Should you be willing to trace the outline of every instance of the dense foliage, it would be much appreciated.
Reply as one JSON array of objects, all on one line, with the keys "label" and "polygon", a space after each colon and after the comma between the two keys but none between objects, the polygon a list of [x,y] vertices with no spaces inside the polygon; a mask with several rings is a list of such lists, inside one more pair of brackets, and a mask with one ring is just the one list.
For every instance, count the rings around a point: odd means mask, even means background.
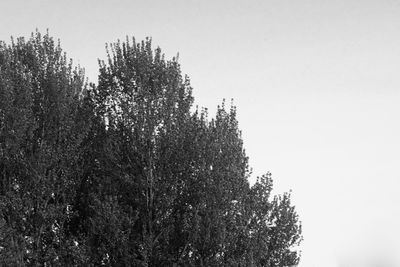
[{"label": "dense foliage", "polygon": [[254,185],[250,186],[248,159],[245,153],[234,106],[227,110],[224,103],[219,107],[215,118],[209,119],[206,109],[194,110],[192,91],[188,77],[182,77],[177,59],[165,60],[159,48],[152,50],[151,40],[118,42],[108,46],[108,58],[100,63],[98,86],[86,84],[82,69],[74,68],[58,44],[47,34],[43,36],[36,31],[28,41],[20,38],[9,45],[0,42],[0,265],[9,266],[289,266],[298,264],[299,256],[295,249],[301,240],[301,227],[289,195],[271,197],[272,181],[270,174],[259,177]]}]

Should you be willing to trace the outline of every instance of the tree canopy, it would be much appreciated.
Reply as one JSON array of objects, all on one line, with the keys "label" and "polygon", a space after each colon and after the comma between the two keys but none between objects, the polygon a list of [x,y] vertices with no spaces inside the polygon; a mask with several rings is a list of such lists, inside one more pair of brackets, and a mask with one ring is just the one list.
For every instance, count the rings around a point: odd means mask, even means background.
[{"label": "tree canopy", "polygon": [[133,38],[107,45],[107,59],[99,61],[98,85],[88,84],[80,67],[75,67],[52,37],[36,32],[28,39],[19,38],[8,44],[0,42],[0,266],[275,266],[290,266],[298,264],[300,256],[297,247],[302,239],[300,221],[288,194],[271,196],[272,180],[270,173],[260,177],[250,186],[249,179],[251,174],[236,116],[236,107],[231,104],[228,109],[223,100],[214,117],[210,119],[207,110],[195,107],[189,78],[182,75],[177,59],[166,60],[160,48],[152,49],[151,38],[137,43]]}]

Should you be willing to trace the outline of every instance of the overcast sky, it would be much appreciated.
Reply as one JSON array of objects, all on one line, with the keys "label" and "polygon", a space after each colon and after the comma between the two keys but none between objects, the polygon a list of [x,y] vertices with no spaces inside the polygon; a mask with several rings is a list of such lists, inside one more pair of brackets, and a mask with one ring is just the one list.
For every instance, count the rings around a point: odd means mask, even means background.
[{"label": "overcast sky", "polygon": [[[197,104],[214,110],[223,98],[234,98],[246,148],[255,176],[271,171],[277,192],[292,190],[293,201],[303,223],[304,238],[301,267],[368,266],[374,262],[380,267],[399,266],[400,244],[400,119],[400,2],[392,0],[363,1],[359,0],[291,0],[235,1],[231,0],[105,1],[96,0],[40,1],[0,0],[0,40],[10,41],[10,36],[28,36],[37,28],[44,33],[48,27],[52,36],[61,39],[62,46],[69,56],[86,68],[90,81],[97,82],[97,58],[105,58],[104,44],[129,35],[139,40],[151,35],[154,45],[159,45],[169,58],[179,53],[183,72],[190,75]],[[388,263],[378,262],[380,258]]]}]

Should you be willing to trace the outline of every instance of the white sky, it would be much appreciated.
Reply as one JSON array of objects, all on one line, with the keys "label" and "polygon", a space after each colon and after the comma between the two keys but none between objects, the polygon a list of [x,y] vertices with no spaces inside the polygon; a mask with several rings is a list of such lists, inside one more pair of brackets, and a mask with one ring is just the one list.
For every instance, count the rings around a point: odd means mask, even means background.
[{"label": "white sky", "polygon": [[[214,110],[223,98],[234,98],[245,143],[256,176],[271,170],[275,183],[276,193],[293,189],[293,200],[303,223],[304,234],[302,267],[367,266],[380,256],[398,267],[395,256],[400,254],[400,181],[400,125],[399,121],[400,109],[400,2],[392,0],[363,1],[351,0],[295,0],[234,1],[230,0],[108,1],[0,0],[0,39],[8,41],[10,36],[27,36],[38,27],[43,33],[48,27],[52,36],[61,39],[62,46],[71,58],[86,68],[91,81],[97,80],[97,58],[105,58],[104,44],[129,35],[140,40],[147,36],[153,37],[153,43],[160,46],[169,58],[179,52],[183,71],[191,77],[196,103]],[[379,262],[378,267],[392,266]]]}]

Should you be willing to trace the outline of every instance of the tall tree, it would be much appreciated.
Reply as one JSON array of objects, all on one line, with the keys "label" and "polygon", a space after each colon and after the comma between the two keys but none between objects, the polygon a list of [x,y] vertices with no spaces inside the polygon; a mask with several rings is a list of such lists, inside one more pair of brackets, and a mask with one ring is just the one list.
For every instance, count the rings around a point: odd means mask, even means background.
[{"label": "tall tree", "polygon": [[[250,188],[248,181],[250,174],[248,164],[236,118],[236,107],[227,112],[224,103],[218,109],[216,119],[208,120],[207,110],[191,112],[193,99],[189,79],[182,77],[179,65],[175,58],[171,61],[165,61],[160,49],[152,50],[150,39],[139,43],[127,41],[115,43],[109,46],[108,59],[100,64],[99,84],[94,93],[97,112],[102,117],[111,148],[108,154],[114,165],[110,167],[114,182],[107,182],[107,190],[116,185],[125,184],[108,193],[120,196],[117,201],[120,208],[133,212],[131,237],[136,248],[135,257],[143,266],[166,265],[205,266],[235,265],[280,266],[297,263],[298,255],[289,249],[301,240],[301,231],[296,214],[290,204],[289,195],[270,200],[269,195],[272,180],[263,178]],[[284,224],[291,224],[273,231],[266,226],[271,224],[275,217],[286,218]],[[278,235],[287,235],[286,239],[271,237],[271,233]]]},{"label": "tall tree", "polygon": [[43,36],[38,31],[26,42],[22,37],[8,46],[4,43],[0,43],[0,158],[0,173],[1,177],[0,190],[1,235],[2,248],[1,259],[5,265],[24,265],[61,264],[64,255],[73,252],[73,243],[66,235],[64,228],[71,216],[70,209],[71,198],[74,194],[75,176],[81,140],[85,134],[85,128],[79,116],[80,104],[79,98],[83,96],[85,86],[82,69],[74,69],[57,43],[47,34]]},{"label": "tall tree", "polygon": [[[124,212],[130,223],[129,227],[132,231],[126,242],[134,249],[135,260],[149,265],[160,264],[159,260],[166,255],[160,249],[168,233],[171,221],[172,208],[183,174],[176,171],[172,165],[178,163],[168,160],[176,154],[175,145],[179,143],[179,137],[183,129],[183,125],[190,116],[190,109],[193,99],[191,95],[191,89],[188,78],[182,78],[177,60],[165,61],[160,49],[152,51],[150,39],[145,42],[138,43],[134,42],[117,43],[110,45],[107,62],[100,62],[99,84],[93,93],[97,113],[102,119],[107,135],[104,149],[108,152],[106,157],[96,159],[101,164],[100,176],[105,175],[98,184],[100,192],[96,195],[103,204],[102,196],[112,196],[117,201],[116,205]],[[112,254],[106,249],[97,258],[102,258],[107,254],[109,259],[116,264],[119,260],[118,251]],[[98,211],[95,216],[102,216]]]}]

